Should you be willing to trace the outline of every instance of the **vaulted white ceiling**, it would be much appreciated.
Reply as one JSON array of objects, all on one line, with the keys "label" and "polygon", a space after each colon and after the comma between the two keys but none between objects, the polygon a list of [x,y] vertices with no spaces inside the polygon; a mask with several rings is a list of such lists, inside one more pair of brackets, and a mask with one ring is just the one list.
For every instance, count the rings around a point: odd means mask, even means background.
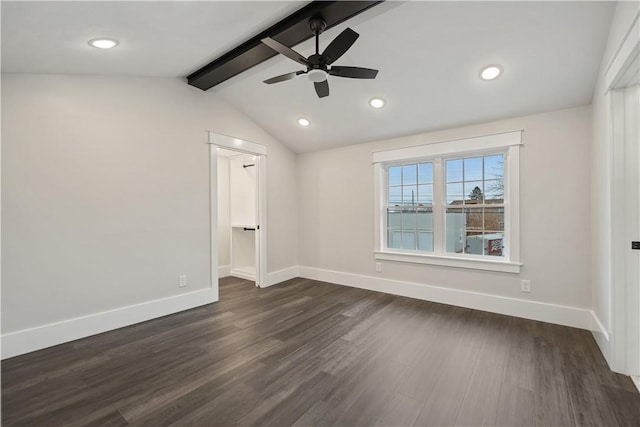
[{"label": "vaulted white ceiling", "polygon": [[[301,68],[298,64],[279,55],[209,90],[224,98],[297,153],[485,121],[589,104],[606,40],[614,2],[385,2],[321,35],[321,49],[347,26],[361,34],[354,46],[333,65],[352,65],[380,69],[376,80],[329,79],[331,96],[318,99],[307,77],[272,85],[262,84],[264,79]],[[2,2],[2,72],[54,73],[184,77],[216,57],[263,30],[306,3],[299,2]],[[98,37],[114,37],[122,43],[115,49],[104,51],[89,47],[86,41]],[[502,64],[504,75],[489,83],[477,78],[483,65]],[[373,110],[366,102],[375,95],[388,101],[383,109]],[[304,56],[314,53],[312,40],[295,47]],[[302,129],[295,121],[301,116],[310,119],[311,126]]]}]

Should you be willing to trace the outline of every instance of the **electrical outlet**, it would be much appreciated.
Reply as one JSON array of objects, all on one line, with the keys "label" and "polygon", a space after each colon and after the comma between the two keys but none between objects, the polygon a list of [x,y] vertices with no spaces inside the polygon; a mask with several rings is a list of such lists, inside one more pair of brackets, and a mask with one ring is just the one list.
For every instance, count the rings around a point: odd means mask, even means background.
[{"label": "electrical outlet", "polygon": [[521,291],[527,293],[531,293],[531,280],[521,280]]},{"label": "electrical outlet", "polygon": [[376,272],[382,272],[382,264],[378,262],[376,262],[375,267]]},{"label": "electrical outlet", "polygon": [[186,287],[187,285],[187,275],[180,275],[179,278],[179,287]]}]

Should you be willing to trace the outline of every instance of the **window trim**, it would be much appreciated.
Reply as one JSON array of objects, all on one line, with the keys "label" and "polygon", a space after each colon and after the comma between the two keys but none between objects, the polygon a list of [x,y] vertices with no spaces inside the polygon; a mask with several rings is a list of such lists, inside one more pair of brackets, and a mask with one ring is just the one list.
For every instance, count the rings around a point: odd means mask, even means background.
[{"label": "window trim", "polygon": [[[520,186],[519,179],[520,147],[522,146],[522,130],[504,133],[432,143],[424,145],[381,151],[373,153],[375,220],[375,240],[374,259],[392,261],[514,273],[519,273],[522,265],[520,261],[520,226],[519,209],[520,203],[519,190]],[[445,199],[444,164],[446,159],[467,157],[475,154],[487,155],[493,153],[505,153],[505,196],[504,200],[505,230],[505,256],[499,259],[483,256],[464,255],[448,253],[444,247],[445,225]],[[433,161],[434,198],[433,209],[433,252],[412,252],[385,248],[386,218],[387,166],[422,161]]]}]

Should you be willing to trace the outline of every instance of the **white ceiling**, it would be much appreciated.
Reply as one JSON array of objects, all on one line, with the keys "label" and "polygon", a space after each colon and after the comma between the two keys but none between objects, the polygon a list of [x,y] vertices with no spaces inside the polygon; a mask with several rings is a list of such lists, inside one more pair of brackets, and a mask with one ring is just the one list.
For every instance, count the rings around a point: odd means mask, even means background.
[{"label": "white ceiling", "polygon": [[[2,72],[124,75],[170,77],[184,77],[300,8],[303,3],[283,1],[48,1],[6,1],[2,0]],[[115,49],[105,51],[88,46],[88,40],[101,37],[118,39],[121,44]]]},{"label": "white ceiling", "polygon": [[[331,96],[318,100],[311,82],[304,77],[273,85],[263,84],[261,80],[301,68],[298,64],[281,56],[271,59],[209,90],[220,95],[297,153],[497,119],[590,104],[615,2],[396,2],[388,1],[321,35],[321,50],[348,25],[361,35],[359,39],[335,65],[353,65],[380,69],[376,80],[358,80],[330,77]],[[305,4],[297,2],[2,2],[2,72],[60,73],[165,76],[185,76]],[[97,37],[114,37],[122,42],[115,50],[103,51],[87,46],[87,40]],[[505,74],[490,83],[477,78],[483,65],[501,63]],[[366,102],[375,95],[386,99],[387,107],[373,111]],[[312,40],[294,48],[306,56],[312,53]],[[313,122],[309,128],[300,128],[295,120],[303,115]]]}]

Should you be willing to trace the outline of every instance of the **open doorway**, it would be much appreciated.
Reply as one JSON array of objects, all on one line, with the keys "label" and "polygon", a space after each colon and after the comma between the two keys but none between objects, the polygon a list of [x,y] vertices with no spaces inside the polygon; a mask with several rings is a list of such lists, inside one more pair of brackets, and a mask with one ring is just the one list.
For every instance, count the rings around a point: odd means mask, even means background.
[{"label": "open doorway", "polygon": [[266,147],[240,139],[209,132],[210,156],[211,275],[212,287],[218,288],[218,278],[232,276],[252,281],[258,287],[265,287],[266,267]]}]

